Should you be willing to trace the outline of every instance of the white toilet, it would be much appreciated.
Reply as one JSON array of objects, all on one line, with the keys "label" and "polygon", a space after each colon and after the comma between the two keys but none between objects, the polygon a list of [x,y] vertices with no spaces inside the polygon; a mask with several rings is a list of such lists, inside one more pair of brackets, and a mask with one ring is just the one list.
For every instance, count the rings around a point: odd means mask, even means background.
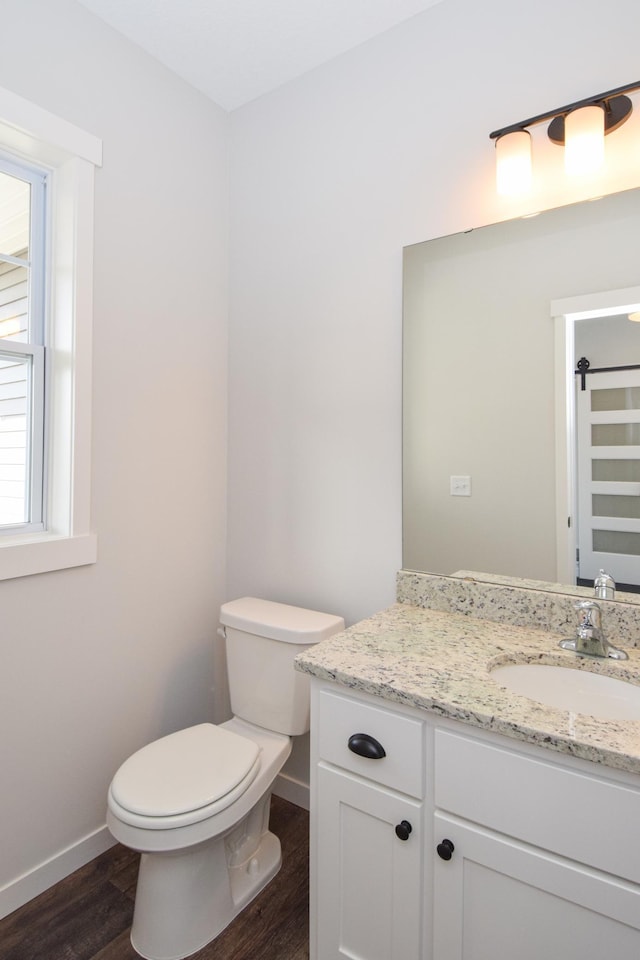
[{"label": "white toilet", "polygon": [[176,960],[189,956],[215,938],[276,874],[281,864],[280,842],[268,829],[271,787],[292,749],[291,738],[309,730],[309,679],[294,670],[293,659],[302,649],[344,629],[343,618],[254,598],[244,598],[222,605],[220,617],[226,639],[227,666],[233,719],[217,726],[204,722],[148,744],[123,763],[113,778],[108,795],[107,825],[116,840],[142,853],[131,936],[132,947],[147,960]]}]

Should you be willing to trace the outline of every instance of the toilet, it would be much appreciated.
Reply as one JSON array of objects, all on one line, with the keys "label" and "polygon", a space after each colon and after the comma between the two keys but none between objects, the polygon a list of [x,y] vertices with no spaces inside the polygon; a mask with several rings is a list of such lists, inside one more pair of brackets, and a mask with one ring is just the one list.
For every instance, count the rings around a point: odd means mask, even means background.
[{"label": "toilet", "polygon": [[222,605],[220,619],[225,637],[232,719],[219,725],[202,723],[163,737],[140,749],[123,763],[113,778],[108,793],[107,826],[116,840],[141,853],[131,937],[133,948],[146,960],[181,960],[212,941],[278,872],[281,862],[280,841],[268,830],[271,786],[292,750],[292,738],[309,731],[309,679],[294,669],[293,660],[308,644],[315,644],[344,629],[343,618],[257,598],[242,598]]}]

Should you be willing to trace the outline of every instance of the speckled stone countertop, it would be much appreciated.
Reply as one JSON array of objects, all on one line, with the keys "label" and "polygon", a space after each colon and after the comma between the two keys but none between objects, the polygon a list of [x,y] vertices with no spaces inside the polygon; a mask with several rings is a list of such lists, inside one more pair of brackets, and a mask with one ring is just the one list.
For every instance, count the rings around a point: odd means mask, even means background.
[{"label": "speckled stone countertop", "polygon": [[[593,589],[497,576],[469,571],[461,571],[449,577],[401,570],[398,574],[396,599],[400,602],[445,612],[466,614],[475,618],[537,628],[569,636],[574,635],[576,623],[575,605],[577,601],[594,598]],[[640,647],[640,594],[633,595],[617,593],[616,600],[599,600],[603,613],[603,621],[608,641],[626,650],[630,647]]]},{"label": "speckled stone countertop", "polygon": [[491,668],[508,663],[531,662],[562,665],[640,682],[640,649],[628,648],[629,661],[588,660],[558,647],[558,641],[567,634],[552,633],[541,629],[474,618],[467,615],[428,609],[406,603],[399,603],[298,655],[296,665],[300,671],[395,703],[426,710],[432,715],[449,718],[614,768],[640,774],[640,721],[603,720],[542,705],[535,701],[509,692],[490,677]]}]

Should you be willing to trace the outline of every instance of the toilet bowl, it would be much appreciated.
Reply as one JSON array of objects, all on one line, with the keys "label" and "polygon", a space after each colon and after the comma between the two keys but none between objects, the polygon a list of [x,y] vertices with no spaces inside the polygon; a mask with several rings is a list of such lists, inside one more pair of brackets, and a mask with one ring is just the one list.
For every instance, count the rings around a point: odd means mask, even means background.
[{"label": "toilet bowl", "polygon": [[281,863],[280,841],[268,829],[271,788],[292,749],[292,737],[309,729],[308,679],[294,670],[293,659],[299,651],[345,628],[341,618],[250,597],[223,605],[220,618],[225,630],[232,719],[218,726],[204,722],[148,744],[123,763],[111,782],[108,795],[107,824],[116,840],[141,853],[141,858],[131,936],[132,947],[147,960],[182,960],[214,939],[277,873]]}]

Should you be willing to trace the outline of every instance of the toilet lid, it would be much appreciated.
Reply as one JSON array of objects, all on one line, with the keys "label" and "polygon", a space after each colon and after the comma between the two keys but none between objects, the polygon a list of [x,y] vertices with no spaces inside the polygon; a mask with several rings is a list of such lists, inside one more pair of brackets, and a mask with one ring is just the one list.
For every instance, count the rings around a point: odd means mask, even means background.
[{"label": "toilet lid", "polygon": [[148,817],[166,817],[193,811],[213,803],[232,791],[247,775],[256,762],[260,750],[256,743],[231,731],[209,724],[200,724],[167,736],[151,743],[135,753],[120,767],[111,784],[111,793],[117,803],[126,810]]}]

